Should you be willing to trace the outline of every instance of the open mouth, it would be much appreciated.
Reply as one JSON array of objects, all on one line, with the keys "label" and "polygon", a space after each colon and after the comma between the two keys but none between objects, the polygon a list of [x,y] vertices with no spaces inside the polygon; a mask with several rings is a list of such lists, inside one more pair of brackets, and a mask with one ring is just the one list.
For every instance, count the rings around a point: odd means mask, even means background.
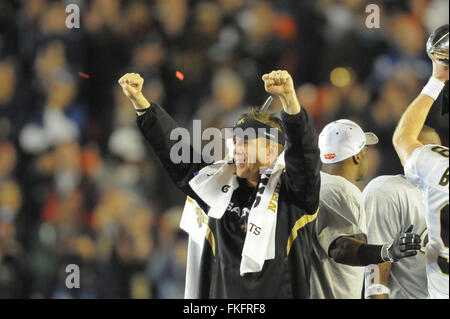
[{"label": "open mouth", "polygon": [[245,156],[243,155],[235,154],[234,159],[234,163],[235,161],[236,166],[240,168],[245,166],[246,164]]},{"label": "open mouth", "polygon": [[240,169],[242,169],[246,167],[246,163],[235,163],[235,166]]}]

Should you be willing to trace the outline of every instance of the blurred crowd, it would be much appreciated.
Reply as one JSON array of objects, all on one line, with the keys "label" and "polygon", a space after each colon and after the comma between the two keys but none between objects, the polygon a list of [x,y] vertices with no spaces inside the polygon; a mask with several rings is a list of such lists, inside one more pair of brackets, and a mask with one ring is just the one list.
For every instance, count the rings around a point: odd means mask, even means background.
[{"label": "blurred crowd", "polygon": [[[264,101],[266,96],[260,76],[275,69],[286,69],[292,74],[301,103],[311,114],[317,133],[331,120],[348,118],[380,136],[380,144],[370,149],[371,161],[370,176],[402,173],[402,168],[392,146],[391,137],[401,114],[431,76],[431,64],[424,50],[428,34],[438,26],[448,22],[448,0],[276,0],[271,1],[243,0],[82,0],[62,1],[40,0],[0,0],[0,298],[183,298],[186,256],[186,237],[178,228],[185,196],[173,186],[137,130],[135,113],[116,81],[126,72],[138,72],[145,78],[144,95],[165,108],[183,127],[192,127],[192,119],[201,119],[203,128],[229,126],[241,112]],[[448,118],[440,119],[439,110],[432,110],[427,123],[439,132],[444,143],[448,145]],[[79,29],[67,29],[65,8],[70,3],[79,4],[82,24]],[[81,270],[81,288],[69,290],[65,285],[68,264],[78,264]],[[381,7],[380,28],[366,28],[366,8],[370,2]],[[282,106],[275,100],[271,109],[278,113]],[[184,74],[183,81],[175,76],[176,70]]]}]

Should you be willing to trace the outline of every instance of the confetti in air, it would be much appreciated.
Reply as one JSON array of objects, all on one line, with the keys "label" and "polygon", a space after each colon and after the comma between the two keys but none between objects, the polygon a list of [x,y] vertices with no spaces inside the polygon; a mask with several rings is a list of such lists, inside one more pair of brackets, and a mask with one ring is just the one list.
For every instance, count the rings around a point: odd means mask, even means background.
[{"label": "confetti in air", "polygon": [[87,74],[82,72],[78,72],[78,74],[79,76],[84,78],[87,79],[91,76]]},{"label": "confetti in air", "polygon": [[184,74],[179,71],[176,71],[176,74],[175,74],[178,79],[182,81],[184,80]]}]

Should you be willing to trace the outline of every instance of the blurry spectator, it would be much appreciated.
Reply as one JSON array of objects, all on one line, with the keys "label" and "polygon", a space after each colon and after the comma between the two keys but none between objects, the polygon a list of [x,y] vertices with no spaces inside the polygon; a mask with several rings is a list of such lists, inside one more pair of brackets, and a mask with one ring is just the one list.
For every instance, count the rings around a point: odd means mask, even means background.
[{"label": "blurry spectator", "polygon": [[186,235],[179,230],[179,223],[181,219],[182,207],[173,207],[161,216],[159,223],[160,228],[158,240],[160,244],[158,249],[154,252],[147,266],[147,272],[151,281],[157,283],[155,289],[159,298],[176,298],[181,299],[184,295],[184,281],[187,253]]},{"label": "blurry spectator", "polygon": [[156,17],[162,26],[162,30],[167,37],[171,39],[178,38],[182,35],[184,27],[188,17],[188,5],[186,0],[156,0]]},{"label": "blurry spectator", "polygon": [[126,8],[123,17],[126,20],[124,33],[129,39],[137,44],[147,37],[147,35],[151,32],[152,26],[153,14],[149,5],[142,1],[137,2],[131,2]]},{"label": "blurry spectator", "polygon": [[16,163],[16,158],[17,154],[14,145],[9,141],[0,139],[0,182],[7,179],[12,176]]},{"label": "blurry spectator", "polygon": [[220,128],[232,125],[243,111],[244,106],[243,103],[245,96],[245,88],[244,84],[237,73],[236,73],[231,70],[221,69],[216,72],[212,82],[212,95],[209,103],[207,103],[200,108],[194,118],[202,120],[202,124],[205,128],[210,127],[215,127]]},{"label": "blurry spectator", "polygon": [[130,288],[131,279],[134,275],[142,273],[145,269],[145,265],[153,249],[152,227],[153,219],[152,213],[146,209],[142,208],[139,198],[129,192],[116,189],[108,191],[103,197],[95,210],[93,218],[93,226],[98,234],[98,241],[97,246],[99,257],[99,269],[100,271],[98,279],[104,284],[98,287],[98,296],[104,298],[118,297],[121,298],[130,298],[132,292]]},{"label": "blurry spectator", "polygon": [[27,257],[22,246],[17,240],[15,222],[22,204],[22,196],[19,186],[12,180],[0,180],[0,298],[28,298],[30,295],[30,285],[32,279],[29,272]]},{"label": "blurry spectator", "polygon": [[60,70],[50,78],[45,88],[46,96],[47,97],[44,108],[39,114],[35,115],[31,122],[24,127],[20,135],[20,143],[24,150],[31,153],[35,153],[44,151],[50,147],[63,142],[80,140],[85,123],[83,106],[74,101],[76,90],[74,79],[66,70]]},{"label": "blurry spectator", "polygon": [[415,15],[402,14],[393,18],[389,26],[388,41],[392,42],[390,47],[387,52],[377,58],[374,64],[374,77],[378,83],[383,83],[392,77],[395,72],[413,72],[415,76],[422,80],[426,80],[429,76],[431,69],[424,47],[427,38],[420,21]]},{"label": "blurry spectator", "polygon": [[19,86],[20,79],[17,78],[19,70],[16,64],[11,59],[2,60],[0,56],[0,83],[3,83],[0,87],[0,138],[9,138],[16,139],[22,127],[25,123],[28,117],[27,112],[29,111],[27,105],[26,105],[29,94],[28,92],[21,92],[23,85]]}]

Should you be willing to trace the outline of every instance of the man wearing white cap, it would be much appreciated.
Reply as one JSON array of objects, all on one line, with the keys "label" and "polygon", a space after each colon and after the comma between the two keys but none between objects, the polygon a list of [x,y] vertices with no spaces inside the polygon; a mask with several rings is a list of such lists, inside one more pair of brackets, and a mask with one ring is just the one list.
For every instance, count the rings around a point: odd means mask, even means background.
[{"label": "man wearing white cap", "polygon": [[346,298],[357,299],[361,298],[364,278],[364,266],[376,263],[397,261],[402,258],[415,255],[420,247],[420,236],[411,233],[411,227],[397,235],[392,244],[378,245],[371,245],[367,244],[365,215],[362,203],[362,193],[355,184],[365,178],[368,168],[367,146],[377,144],[379,138],[373,133],[366,133],[355,123],[349,120],[338,120],[327,125],[319,135],[320,158],[323,164],[321,175],[320,208],[315,224],[313,265],[311,276],[311,298],[322,299],[342,299]]}]

